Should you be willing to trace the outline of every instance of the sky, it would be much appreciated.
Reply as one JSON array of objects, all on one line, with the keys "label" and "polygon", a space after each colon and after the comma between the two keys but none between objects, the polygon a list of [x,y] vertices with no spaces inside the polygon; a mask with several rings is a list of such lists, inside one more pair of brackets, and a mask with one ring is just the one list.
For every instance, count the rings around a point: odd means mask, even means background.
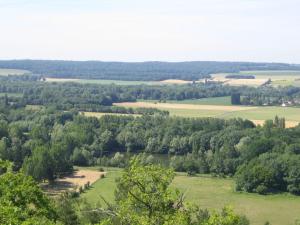
[{"label": "sky", "polygon": [[76,60],[129,61],[240,61],[273,62],[300,63],[300,0],[294,0],[0,0],[0,59],[53,59]]}]

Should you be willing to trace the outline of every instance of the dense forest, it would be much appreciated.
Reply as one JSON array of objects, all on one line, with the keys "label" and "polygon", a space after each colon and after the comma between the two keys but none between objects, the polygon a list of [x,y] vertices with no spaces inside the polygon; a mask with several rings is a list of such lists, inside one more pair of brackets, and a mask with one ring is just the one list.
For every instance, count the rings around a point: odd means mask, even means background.
[{"label": "dense forest", "polygon": [[280,63],[262,63],[240,62],[215,62],[211,61],[179,62],[174,63],[166,62],[143,62],[137,63],[115,62],[87,61],[61,61],[39,60],[11,60],[3,61],[0,61],[0,68],[27,70],[34,74],[50,77],[61,78],[101,79],[116,80],[142,80],[147,81],[173,79],[192,80],[196,80],[208,77],[214,73],[235,73],[244,70],[300,70],[300,65],[295,65]]}]

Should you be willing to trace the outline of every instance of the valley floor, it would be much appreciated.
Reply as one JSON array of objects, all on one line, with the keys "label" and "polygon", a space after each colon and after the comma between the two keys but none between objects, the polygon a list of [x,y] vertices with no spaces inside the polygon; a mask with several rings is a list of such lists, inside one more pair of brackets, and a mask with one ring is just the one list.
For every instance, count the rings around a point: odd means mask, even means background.
[{"label": "valley floor", "polygon": [[[294,196],[287,194],[266,195],[266,196],[256,194],[242,193],[234,191],[234,180],[226,178],[215,178],[208,175],[200,175],[193,177],[189,177],[182,173],[178,173],[173,182],[173,186],[179,189],[186,194],[186,201],[199,205],[200,207],[219,210],[226,205],[232,206],[236,212],[246,215],[250,220],[251,224],[257,225],[261,225],[268,221],[273,225],[287,225],[294,224],[296,220],[300,220],[300,197]],[[100,196],[104,197],[109,202],[114,202],[115,179],[121,175],[122,171],[121,169],[109,168],[106,178],[98,180],[92,185],[91,189],[82,194],[82,197],[87,199],[87,201],[93,204],[101,202],[103,207],[105,205]]]}]

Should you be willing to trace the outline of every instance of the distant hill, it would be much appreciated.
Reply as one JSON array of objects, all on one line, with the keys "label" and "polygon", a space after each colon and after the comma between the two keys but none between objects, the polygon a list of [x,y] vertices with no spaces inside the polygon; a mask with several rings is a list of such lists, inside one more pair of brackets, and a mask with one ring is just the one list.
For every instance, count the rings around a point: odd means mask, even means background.
[{"label": "distant hill", "polygon": [[69,61],[47,60],[2,60],[0,63],[0,68],[28,70],[35,74],[56,78],[69,78],[92,79],[126,80],[128,80],[150,81],[172,79],[193,80],[209,77],[210,74],[215,73],[236,73],[243,70],[300,70],[300,65],[295,65],[280,63],[262,63],[240,62],[222,62],[204,61],[182,62],[170,63],[172,62],[140,62],[136,63],[120,62],[85,61]]}]

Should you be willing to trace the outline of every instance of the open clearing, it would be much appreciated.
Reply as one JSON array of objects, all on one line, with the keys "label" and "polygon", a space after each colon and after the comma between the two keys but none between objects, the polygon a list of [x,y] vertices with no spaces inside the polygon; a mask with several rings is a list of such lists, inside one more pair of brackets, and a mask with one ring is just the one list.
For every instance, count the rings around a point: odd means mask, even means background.
[{"label": "open clearing", "polygon": [[100,172],[95,170],[81,169],[76,171],[75,170],[74,174],[56,180],[54,184],[50,185],[42,185],[43,189],[48,193],[51,195],[56,195],[64,191],[72,190],[76,188],[82,187],[89,182],[91,184],[95,183],[98,179],[100,179],[102,174],[105,174],[105,172]]},{"label": "open clearing", "polygon": [[0,67],[0,76],[4,76],[15,75],[22,75],[30,73],[30,71],[25,70],[9,69],[1,69]]},{"label": "open clearing", "polygon": [[263,124],[265,120],[273,120],[276,115],[280,117],[284,117],[286,120],[286,127],[292,127],[297,126],[300,121],[300,108],[292,107],[282,107],[278,106],[258,107],[236,106],[206,105],[165,103],[141,102],[131,102],[129,103],[117,103],[116,105],[127,107],[133,107],[131,108],[141,107],[156,108],[169,111],[171,116],[189,117],[193,118],[198,117],[212,117],[228,119],[235,118],[239,118],[248,119],[259,125]]},{"label": "open clearing", "polygon": [[[182,173],[178,173],[173,182],[173,186],[179,189],[186,194],[186,201],[199,205],[202,208],[215,209],[219,210],[226,205],[234,207],[235,211],[246,215],[254,225],[261,225],[268,221],[273,225],[287,225],[294,224],[295,220],[300,218],[300,197],[284,194],[269,195],[263,196],[256,194],[234,192],[234,179],[214,178],[207,175],[201,175],[194,177],[189,177]],[[119,169],[109,168],[105,178],[97,181],[91,186],[93,187],[81,196],[87,199],[87,201],[93,204],[100,202],[105,206],[100,196],[101,195],[109,202],[114,203],[114,191],[116,187],[115,180],[116,178],[120,177],[122,170]]]}]

